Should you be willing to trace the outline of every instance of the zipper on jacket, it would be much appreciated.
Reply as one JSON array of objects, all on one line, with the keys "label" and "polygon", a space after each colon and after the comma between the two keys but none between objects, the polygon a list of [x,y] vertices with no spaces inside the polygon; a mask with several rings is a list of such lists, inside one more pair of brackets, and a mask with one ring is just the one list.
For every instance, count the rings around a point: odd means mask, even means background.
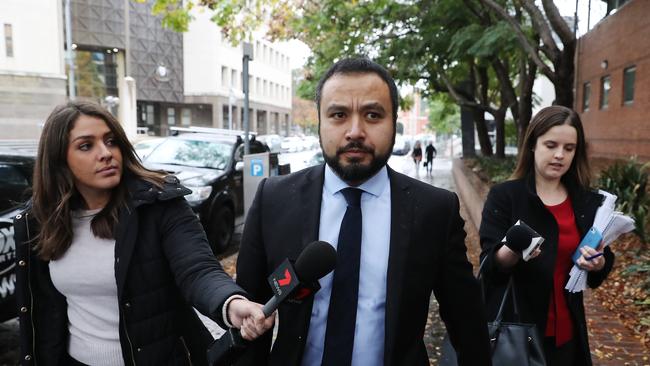
[{"label": "zipper on jacket", "polygon": [[27,282],[29,291],[30,299],[30,322],[32,330],[32,355],[33,365],[37,365],[36,352],[36,344],[34,318],[34,302],[31,281],[31,252],[30,243],[31,241],[29,225],[29,213],[25,213],[24,217],[25,221],[27,242],[22,245],[28,245],[26,258],[27,264]]},{"label": "zipper on jacket", "polygon": [[126,337],[127,337],[127,341],[128,341],[131,352],[131,357],[133,365],[135,366],[136,364],[134,356],[134,351],[132,343],[128,334],[128,331],[126,325],[126,316],[124,311],[122,311],[123,316],[124,320],[123,325]]},{"label": "zipper on jacket", "polygon": [[192,366],[191,355],[189,350],[187,346],[183,336],[180,336],[180,339],[186,352],[187,358],[190,366]]}]

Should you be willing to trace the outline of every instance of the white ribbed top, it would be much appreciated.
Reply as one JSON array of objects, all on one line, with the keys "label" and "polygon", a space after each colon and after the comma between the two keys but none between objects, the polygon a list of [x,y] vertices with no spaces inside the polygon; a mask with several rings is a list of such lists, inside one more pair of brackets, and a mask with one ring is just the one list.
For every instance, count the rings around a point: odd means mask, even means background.
[{"label": "white ribbed top", "polygon": [[100,210],[76,210],[73,215],[73,237],[71,245],[62,258],[50,262],[49,269],[54,286],[66,297],[70,336],[68,348],[69,354],[78,361],[90,365],[104,366],[124,365],[119,336],[119,312],[116,281],[114,269],[115,241],[98,238],[93,235],[90,224],[91,220]]}]

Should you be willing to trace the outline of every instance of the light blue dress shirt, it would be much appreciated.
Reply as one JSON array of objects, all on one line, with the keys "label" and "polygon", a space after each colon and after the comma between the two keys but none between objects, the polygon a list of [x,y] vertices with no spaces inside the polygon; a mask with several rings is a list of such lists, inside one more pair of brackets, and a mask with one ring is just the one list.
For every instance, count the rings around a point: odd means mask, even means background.
[{"label": "light blue dress shirt", "polygon": [[[390,185],[387,168],[383,167],[377,174],[358,187],[364,191],[361,197],[362,223],[362,235],[357,313],[352,361],[352,366],[383,365],[385,328],[385,310],[391,219],[391,204]],[[320,216],[319,240],[325,241],[337,248],[340,226],[347,207],[346,200],[340,191],[348,186],[326,164]],[[302,362],[302,366],[314,366],[321,365],[324,348],[324,344],[332,284],[333,272],[319,280],[321,288],[315,295],[308,335]]]}]

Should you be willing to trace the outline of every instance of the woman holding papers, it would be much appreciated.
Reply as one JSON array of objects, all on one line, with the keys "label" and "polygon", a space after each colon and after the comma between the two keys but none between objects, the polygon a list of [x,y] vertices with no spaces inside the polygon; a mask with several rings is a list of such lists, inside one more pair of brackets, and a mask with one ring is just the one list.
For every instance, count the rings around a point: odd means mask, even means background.
[{"label": "woman holding papers", "polygon": [[[486,301],[489,315],[494,319],[508,280],[512,276],[521,322],[535,324],[540,335],[544,337],[544,349],[547,365],[591,365],[582,293],[570,293],[564,290],[573,263],[571,258],[582,238],[592,226],[596,212],[604,197],[590,189],[590,174],[583,128],[578,114],[569,108],[558,106],[543,108],[532,120],[521,145],[517,167],[510,180],[495,186],[491,189],[483,210],[480,237],[482,249],[481,259],[486,259],[483,270],[486,286]],[[581,249],[582,255],[576,264],[588,273],[587,284],[594,289],[601,284],[612,268],[614,256],[610,249],[601,245],[595,249],[589,248]],[[520,254],[530,243],[502,242],[507,232],[520,219],[544,238],[543,244],[525,261]],[[512,302],[506,310],[506,314],[512,314]]]},{"label": "woman holding papers", "polygon": [[211,251],[200,223],[183,197],[192,191],[180,185],[177,178],[146,169],[142,166],[118,121],[103,107],[89,102],[75,101],[55,108],[44,124],[34,171],[33,201],[27,210],[15,217],[15,230],[17,261],[16,288],[20,327],[21,365],[202,365],[207,363],[206,352],[212,338],[192,307],[221,324],[241,328],[243,338],[252,340],[272,326],[273,316],[265,321],[261,306],[244,299],[244,293],[223,270]]}]

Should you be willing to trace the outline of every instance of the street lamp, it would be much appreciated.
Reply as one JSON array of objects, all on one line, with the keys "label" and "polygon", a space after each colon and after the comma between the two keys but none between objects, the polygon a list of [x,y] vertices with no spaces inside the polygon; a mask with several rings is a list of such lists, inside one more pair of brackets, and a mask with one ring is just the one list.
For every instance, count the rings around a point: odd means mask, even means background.
[{"label": "street lamp", "polygon": [[249,62],[253,60],[253,44],[244,41],[243,46],[243,80],[242,80],[244,96],[244,128],[245,134],[244,138],[245,148],[245,153],[247,156],[250,152],[249,145],[249,129],[250,131],[249,122],[249,74],[248,70]]}]

